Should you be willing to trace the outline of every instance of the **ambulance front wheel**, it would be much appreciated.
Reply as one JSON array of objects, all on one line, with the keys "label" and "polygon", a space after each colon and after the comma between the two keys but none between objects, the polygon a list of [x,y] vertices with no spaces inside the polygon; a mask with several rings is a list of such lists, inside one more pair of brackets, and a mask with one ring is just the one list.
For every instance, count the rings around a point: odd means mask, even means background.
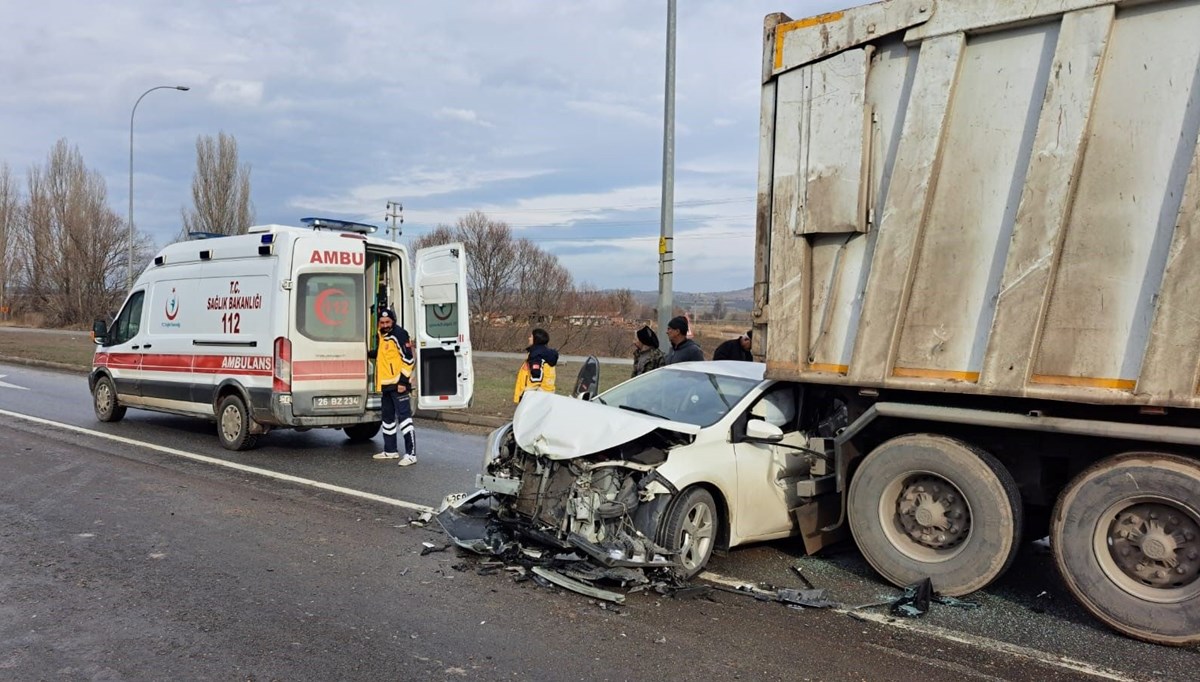
[{"label": "ambulance front wheel", "polygon": [[251,433],[251,422],[246,404],[237,394],[231,394],[226,396],[220,401],[217,413],[217,432],[222,446],[228,450],[239,451],[245,450],[253,447],[256,441],[256,436]]},{"label": "ambulance front wheel", "polygon": [[355,443],[368,441],[375,437],[381,427],[381,422],[367,422],[345,427],[343,429],[347,437],[350,441]]},{"label": "ambulance front wheel", "polygon": [[127,408],[118,404],[116,391],[111,379],[106,376],[102,376],[95,382],[92,393],[95,415],[100,422],[113,422],[120,421],[125,416]]}]

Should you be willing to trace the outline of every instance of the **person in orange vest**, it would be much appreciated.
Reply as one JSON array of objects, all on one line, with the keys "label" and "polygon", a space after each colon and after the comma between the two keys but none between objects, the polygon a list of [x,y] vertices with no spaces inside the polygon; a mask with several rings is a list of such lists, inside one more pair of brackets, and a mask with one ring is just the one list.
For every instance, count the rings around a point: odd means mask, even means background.
[{"label": "person in orange vest", "polygon": [[556,365],[559,358],[558,351],[549,347],[549,334],[544,329],[534,328],[531,333],[527,350],[527,357],[518,373],[514,391],[514,403],[519,403],[525,391],[538,390],[555,393]]}]

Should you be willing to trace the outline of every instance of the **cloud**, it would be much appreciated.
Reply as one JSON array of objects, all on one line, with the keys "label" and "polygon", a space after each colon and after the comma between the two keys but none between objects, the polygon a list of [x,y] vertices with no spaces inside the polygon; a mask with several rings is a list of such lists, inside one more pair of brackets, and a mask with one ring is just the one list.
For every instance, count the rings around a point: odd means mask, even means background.
[{"label": "cloud", "polygon": [[493,124],[481,119],[474,110],[443,107],[433,114],[438,120],[449,120],[458,121],[481,126],[487,128],[493,128]]},{"label": "cloud", "polygon": [[262,82],[258,81],[230,80],[222,80],[213,84],[209,96],[212,101],[219,104],[237,107],[256,107],[262,102],[264,86]]}]

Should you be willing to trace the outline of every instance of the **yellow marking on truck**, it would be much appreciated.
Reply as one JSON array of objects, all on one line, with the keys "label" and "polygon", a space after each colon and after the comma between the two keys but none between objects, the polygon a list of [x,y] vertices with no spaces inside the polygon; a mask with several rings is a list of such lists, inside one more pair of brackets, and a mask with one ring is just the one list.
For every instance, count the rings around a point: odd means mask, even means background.
[{"label": "yellow marking on truck", "polygon": [[837,21],[844,17],[845,11],[837,11],[804,19],[781,24],[776,27],[775,36],[775,50],[774,69],[782,69],[783,59],[783,47],[785,35],[792,31]]},{"label": "yellow marking on truck", "polygon": [[915,368],[895,367],[892,373],[894,377],[909,378],[934,379],[978,383],[980,373],[976,372]]},{"label": "yellow marking on truck", "polygon": [[849,369],[848,365],[842,365],[822,363],[809,363],[806,368],[809,371],[839,374],[847,374]]},{"label": "yellow marking on truck", "polygon": [[1122,379],[1048,375],[1032,375],[1030,383],[1041,384],[1097,388],[1132,391],[1136,386],[1136,380]]}]

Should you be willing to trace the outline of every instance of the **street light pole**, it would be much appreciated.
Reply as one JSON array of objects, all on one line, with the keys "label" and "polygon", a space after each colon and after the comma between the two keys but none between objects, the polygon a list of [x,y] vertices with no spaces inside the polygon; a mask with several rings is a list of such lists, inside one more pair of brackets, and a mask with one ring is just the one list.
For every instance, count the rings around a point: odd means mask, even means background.
[{"label": "street light pole", "polygon": [[133,283],[134,238],[133,201],[133,144],[134,118],[138,104],[148,93],[161,89],[172,89],[182,91],[189,91],[189,86],[164,86],[153,87],[143,92],[135,102],[131,112],[130,125],[129,172],[129,197],[128,220],[128,261],[127,288],[131,288]]},{"label": "street light pole", "polygon": [[675,94],[676,0],[668,0],[666,68],[663,146],[662,193],[661,202],[661,229],[659,247],[659,273],[658,328],[660,343],[664,352],[669,349],[666,333],[667,324],[673,314],[673,191],[675,146],[674,142]]}]

